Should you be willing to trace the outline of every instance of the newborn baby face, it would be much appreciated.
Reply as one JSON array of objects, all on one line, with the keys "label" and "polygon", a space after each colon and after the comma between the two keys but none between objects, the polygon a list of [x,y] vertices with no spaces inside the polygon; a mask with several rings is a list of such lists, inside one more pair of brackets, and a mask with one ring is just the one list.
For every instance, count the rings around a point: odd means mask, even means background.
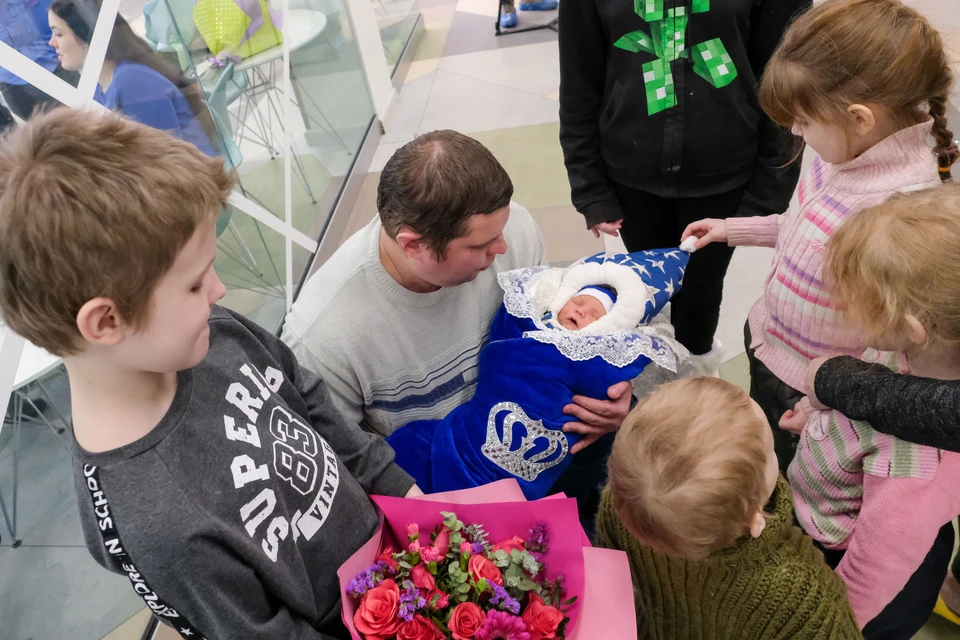
[{"label": "newborn baby face", "polygon": [[558,320],[562,327],[571,330],[581,329],[591,324],[607,314],[606,310],[601,302],[595,297],[588,295],[577,295],[562,307],[558,315]]}]

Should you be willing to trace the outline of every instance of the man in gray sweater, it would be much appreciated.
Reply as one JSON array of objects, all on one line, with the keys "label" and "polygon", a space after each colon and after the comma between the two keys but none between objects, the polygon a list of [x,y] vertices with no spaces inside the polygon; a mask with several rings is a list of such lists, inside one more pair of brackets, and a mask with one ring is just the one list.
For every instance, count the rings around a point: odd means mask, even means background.
[{"label": "man in gray sweater", "polygon": [[[437,131],[421,136],[400,148],[384,167],[378,189],[378,216],[353,236],[308,280],[287,318],[282,337],[303,365],[315,371],[328,383],[335,404],[349,422],[385,437],[411,420],[440,419],[474,395],[480,353],[503,295],[496,276],[506,270],[547,264],[543,240],[533,217],[522,207],[511,202],[513,183],[495,157],[481,143],[454,131]],[[612,435],[628,412],[631,396],[629,382],[611,388],[607,399],[576,398],[565,410],[579,419],[567,428],[586,436],[573,450],[575,454],[587,446],[555,488],[581,500],[581,515],[589,518],[594,512]],[[606,441],[591,447],[603,435]]]}]

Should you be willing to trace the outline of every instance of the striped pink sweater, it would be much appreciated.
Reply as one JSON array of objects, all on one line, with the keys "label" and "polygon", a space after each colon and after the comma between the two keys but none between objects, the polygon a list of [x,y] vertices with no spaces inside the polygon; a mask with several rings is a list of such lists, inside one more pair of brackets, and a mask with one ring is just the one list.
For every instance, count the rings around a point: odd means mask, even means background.
[{"label": "striped pink sweater", "polygon": [[[877,432],[864,422],[850,420],[837,411],[811,412],[787,475],[793,494],[797,518],[807,533],[827,547],[847,550],[836,571],[847,584],[850,602],[861,628],[879,613],[901,590],[923,561],[941,527],[960,514],[960,455],[911,443]],[[870,350],[864,359],[885,364],[903,373],[909,373],[905,359],[897,354],[882,354]]]},{"label": "striped pink sweater", "polygon": [[797,201],[786,213],[762,217],[730,218],[727,222],[728,243],[732,246],[775,246],[772,272],[766,282],[763,295],[751,310],[748,319],[756,356],[781,380],[795,389],[802,388],[803,376],[810,360],[820,356],[861,353],[864,347],[858,334],[839,323],[828,291],[824,289],[822,278],[824,245],[849,215],[883,202],[892,194],[939,185],[936,160],[926,141],[932,126],[931,120],[891,135],[855,159],[841,164],[829,164],[816,157],[811,168],[797,186]]}]

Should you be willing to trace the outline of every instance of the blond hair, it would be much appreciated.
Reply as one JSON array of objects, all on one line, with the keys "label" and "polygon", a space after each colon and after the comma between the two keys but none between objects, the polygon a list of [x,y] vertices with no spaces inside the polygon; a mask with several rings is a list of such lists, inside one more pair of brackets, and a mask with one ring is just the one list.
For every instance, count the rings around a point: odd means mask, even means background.
[{"label": "blond hair", "polygon": [[819,122],[837,125],[847,129],[846,109],[853,104],[880,105],[902,126],[914,125],[924,103],[934,122],[932,132],[943,180],[950,178],[949,168],[957,154],[952,133],[947,126],[946,107],[953,80],[950,64],[940,35],[924,17],[898,0],[829,0],[804,14],[789,28],[763,73],[759,96],[761,107],[777,123],[789,128],[801,114]]},{"label": "blond hair", "polygon": [[739,538],[747,534],[753,517],[769,497],[765,477],[768,454],[763,435],[769,428],[756,412],[747,394],[731,383],[712,377],[684,378],[662,386],[640,402],[625,420],[617,436],[609,462],[609,485],[615,509],[625,526],[644,543],[667,554],[694,559],[731,546]]},{"label": "blond hair", "polygon": [[214,221],[233,187],[234,179],[224,168],[222,159],[208,157],[191,145],[160,131],[118,116],[63,108],[34,117],[0,142],[0,312],[13,331],[55,354],[63,356],[78,352],[77,313],[86,302],[101,295],[114,301],[122,318],[141,329],[147,320],[148,303],[155,287],[199,225]]},{"label": "blond hair", "polygon": [[929,344],[947,348],[960,346],[960,185],[949,183],[931,189],[893,196],[883,204],[862,211],[843,224],[827,245],[825,273],[828,284],[834,289],[840,308],[844,315],[870,338],[876,338],[889,331],[903,331],[905,318],[908,314],[916,317],[927,331]]}]

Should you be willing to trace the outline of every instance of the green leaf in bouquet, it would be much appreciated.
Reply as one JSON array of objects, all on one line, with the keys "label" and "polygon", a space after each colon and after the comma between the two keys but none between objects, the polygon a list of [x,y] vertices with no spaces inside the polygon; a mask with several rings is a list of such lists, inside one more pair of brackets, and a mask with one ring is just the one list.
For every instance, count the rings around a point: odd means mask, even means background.
[{"label": "green leaf in bouquet", "polygon": [[464,540],[461,534],[455,531],[450,534],[450,545],[453,547],[459,547]]},{"label": "green leaf in bouquet", "polygon": [[497,550],[492,555],[492,559],[495,565],[499,568],[503,568],[507,567],[510,563],[510,559],[507,553],[502,550]]},{"label": "green leaf in bouquet", "polygon": [[446,634],[451,633],[450,630],[444,623],[439,616],[434,615],[429,618],[442,632]]},{"label": "green leaf in bouquet", "polygon": [[457,517],[455,513],[451,512],[446,512],[442,511],[440,512],[444,519],[443,523],[445,527],[452,529],[454,525],[457,521]]},{"label": "green leaf in bouquet", "polygon": [[488,582],[485,578],[481,578],[476,584],[476,588],[478,592],[484,592],[491,588]]},{"label": "green leaf in bouquet", "polygon": [[504,574],[505,576],[518,579],[522,577],[526,577],[522,569],[519,565],[511,563],[505,570]]},{"label": "green leaf in bouquet", "polygon": [[401,560],[398,564],[399,567],[409,570],[412,569],[412,565],[406,561],[405,560]]},{"label": "green leaf in bouquet", "polygon": [[457,577],[457,581],[461,584],[466,583],[469,577],[469,574],[465,573],[460,573]]},{"label": "green leaf in bouquet", "polygon": [[573,597],[561,603],[562,606],[568,606],[573,604],[577,601],[578,597],[579,596],[573,596]]},{"label": "green leaf in bouquet", "polygon": [[538,585],[529,578],[525,576],[521,578],[516,586],[518,588],[522,591],[528,592],[529,591],[533,591],[537,589]]},{"label": "green leaf in bouquet", "polygon": [[524,552],[523,556],[522,566],[525,571],[532,576],[536,576],[539,572],[541,568],[540,564],[532,555],[527,552]]},{"label": "green leaf in bouquet", "polygon": [[457,592],[463,594],[469,593],[470,589],[471,591],[471,586],[468,584],[464,583],[457,586]]}]

